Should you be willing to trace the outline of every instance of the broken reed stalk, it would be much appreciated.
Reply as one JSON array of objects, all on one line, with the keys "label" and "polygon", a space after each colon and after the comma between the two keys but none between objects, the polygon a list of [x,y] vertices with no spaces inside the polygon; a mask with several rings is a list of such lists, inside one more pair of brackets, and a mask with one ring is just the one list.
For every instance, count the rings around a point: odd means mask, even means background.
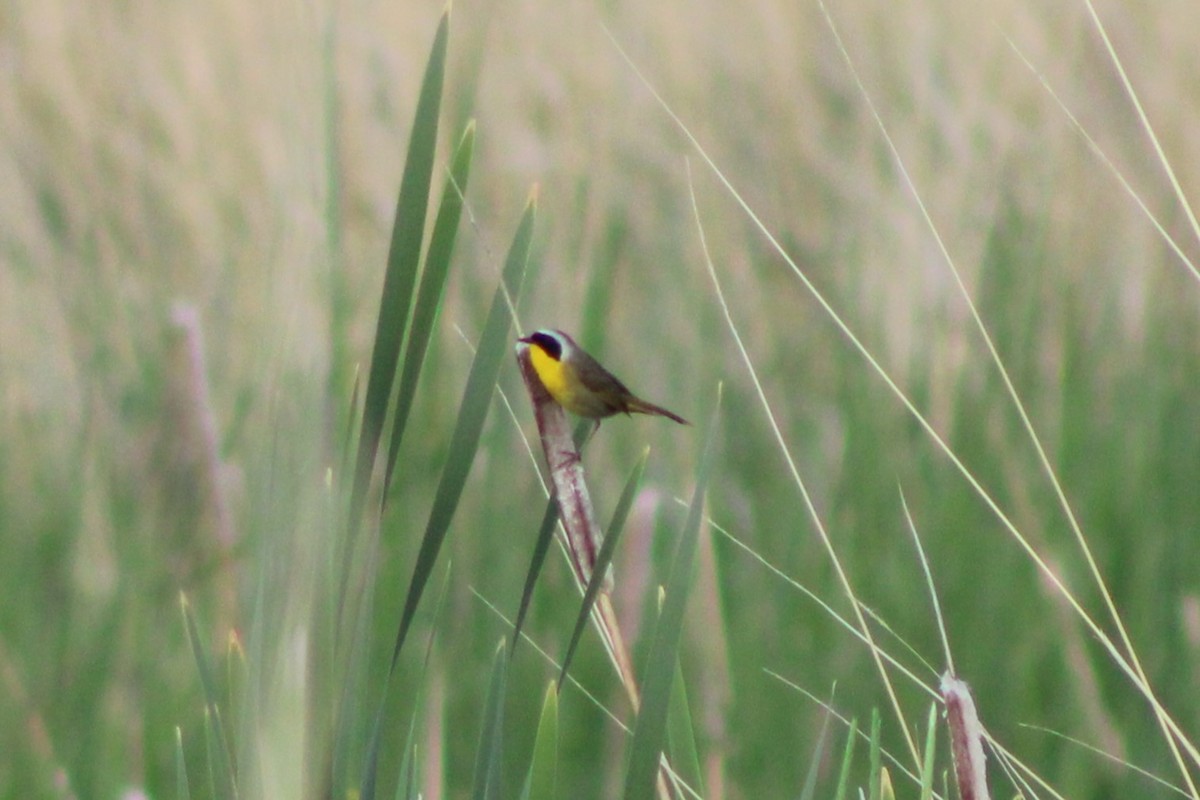
[{"label": "broken reed stalk", "polygon": [[[560,521],[559,530],[564,536],[564,543],[578,587],[582,591],[587,587],[603,537],[586,484],[581,455],[573,440],[571,428],[565,411],[549,394],[538,377],[530,361],[528,344],[518,343],[516,353],[522,376],[531,401],[552,483],[553,495],[557,498]],[[611,600],[612,575],[606,577],[596,603],[593,617],[634,710],[639,708],[639,695],[634,673]]]},{"label": "broken reed stalk", "polygon": [[961,800],[990,800],[986,780],[985,758],[982,745],[982,730],[968,685],[948,672],[943,675],[940,688],[945,705],[957,785]]}]

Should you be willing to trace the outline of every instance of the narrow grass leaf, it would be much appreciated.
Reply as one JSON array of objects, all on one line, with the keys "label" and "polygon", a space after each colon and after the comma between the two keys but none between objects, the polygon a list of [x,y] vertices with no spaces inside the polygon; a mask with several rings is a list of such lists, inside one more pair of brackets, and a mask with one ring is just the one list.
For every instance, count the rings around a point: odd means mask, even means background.
[{"label": "narrow grass leaf", "polygon": [[[341,456],[339,461],[340,467],[338,474],[338,482],[343,482],[348,472],[350,460],[355,443],[355,432],[360,421],[361,415],[359,399],[361,391],[361,373],[359,368],[356,364],[345,430],[343,436]],[[339,484],[345,486],[344,482]]]},{"label": "narrow grass leaf", "polygon": [[502,279],[494,294],[489,312],[480,337],[449,446],[446,463],[436,492],[410,584],[393,651],[392,670],[400,652],[424,589],[450,525],[473,461],[498,376],[501,362],[508,350],[511,319],[508,302],[518,296],[529,253],[536,207],[536,193],[532,193],[509,251]]},{"label": "narrow grass leaf", "polygon": [[424,363],[434,323],[443,296],[459,224],[472,158],[476,124],[472,121],[467,125],[453,156],[430,241],[413,310],[403,365],[398,387],[384,480],[384,497],[387,497],[402,438],[415,397],[420,373]]},{"label": "narrow grass leaf", "polygon": [[209,662],[207,654],[204,649],[190,603],[186,595],[181,592],[179,601],[183,617],[186,634],[196,664],[205,698],[206,707],[215,707],[218,702],[217,691],[213,670]]},{"label": "narrow grass leaf", "polygon": [[[397,788],[397,797],[410,797],[417,782],[417,766],[409,754],[415,752],[416,729],[424,697],[433,645],[446,604],[452,571],[452,564],[447,564],[445,578],[435,606],[434,623],[430,630],[423,662],[415,683],[416,695],[405,741]],[[359,793],[360,800],[373,800],[375,795],[378,764],[386,711],[393,674],[390,670],[385,679],[377,710],[368,752],[367,763]]]},{"label": "narrow grass leaf", "polygon": [[938,708],[936,703],[931,703],[927,724],[927,733],[924,756],[920,780],[920,800],[931,800],[933,793],[934,767],[936,744],[937,720],[937,712]]},{"label": "narrow grass leaf", "polygon": [[357,529],[381,436],[415,285],[429,201],[449,33],[449,9],[442,15],[427,64],[416,109],[397,202],[367,385],[351,499],[350,535]]},{"label": "narrow grass leaf", "polygon": [[874,708],[872,712],[871,729],[869,743],[869,780],[868,795],[871,800],[880,800],[880,784],[882,771],[881,718],[878,708]]},{"label": "narrow grass leaf", "polygon": [[177,800],[190,800],[190,785],[187,773],[186,762],[184,754],[181,729],[177,726],[175,730],[175,742],[176,792]]},{"label": "narrow grass leaf", "polygon": [[891,778],[890,777],[890,772],[886,767],[882,767],[880,777],[880,800],[895,800],[895,794]]},{"label": "narrow grass leaf", "polygon": [[703,512],[704,498],[713,462],[721,392],[718,387],[718,399],[707,432],[690,509],[676,551],[667,585],[666,599],[657,623],[647,656],[642,685],[641,705],[634,731],[624,793],[625,800],[638,800],[652,796],[664,741],[671,691],[689,585],[693,570]]},{"label": "narrow grass leaf", "polygon": [[694,728],[682,666],[677,656],[676,661],[667,721],[667,738],[670,761],[675,773],[696,792],[703,795],[704,791]]},{"label": "narrow grass leaf", "polygon": [[827,712],[824,717],[822,725],[814,751],[811,757],[804,784],[798,800],[815,800],[817,779],[820,765],[823,759],[829,732],[831,714]]},{"label": "narrow grass leaf", "polygon": [[547,688],[532,753],[530,767],[525,789],[522,795],[525,800],[555,800],[558,748],[558,690],[552,681]]},{"label": "narrow grass leaf", "polygon": [[420,778],[418,770],[419,763],[417,758],[416,747],[412,740],[415,733],[415,726],[410,726],[409,732],[400,768],[395,796],[395,800],[419,800],[421,793],[416,789]]},{"label": "narrow grass leaf", "polygon": [[855,745],[858,737],[857,720],[852,718],[850,724],[837,785],[834,796],[834,800],[846,800],[849,787],[849,781]]},{"label": "narrow grass leaf", "polygon": [[238,796],[236,781],[223,732],[223,725],[218,709],[214,706],[208,706],[205,715],[205,730],[208,759],[208,766],[211,796],[219,800],[235,800]]},{"label": "narrow grass leaf", "polygon": [[246,692],[248,677],[248,667],[245,652],[237,633],[232,631],[229,636],[226,657],[226,701],[223,707],[227,709],[227,716],[235,725],[240,716],[246,697]]},{"label": "narrow grass leaf", "polygon": [[472,796],[477,800],[494,800],[501,796],[501,780],[500,769],[503,751],[502,733],[503,723],[503,710],[506,691],[507,669],[506,644],[502,638],[496,650],[485,708],[485,717],[476,758],[474,791]]},{"label": "narrow grass leaf", "polygon": [[605,582],[617,544],[640,485],[649,454],[648,446],[635,464],[626,482],[601,546],[587,586],[573,632],[563,659],[558,680],[558,685],[560,692],[567,675],[568,670],[597,597]]},{"label": "narrow grass leaf", "polygon": [[212,666],[202,644],[197,624],[187,596],[180,592],[180,603],[187,637],[199,673],[206,706],[206,736],[209,749],[210,771],[210,780],[215,781],[214,786],[221,786],[223,794],[213,796],[234,797],[236,792],[229,746],[218,710],[219,706],[218,691]]},{"label": "narrow grass leaf", "polygon": [[375,620],[374,600],[375,594],[375,572],[365,574],[365,583],[359,592],[362,599],[362,606],[358,613],[352,616],[353,626],[349,633],[348,651],[333,691],[338,692],[336,730],[329,756],[331,763],[329,778],[335,796],[343,796],[352,784],[359,782],[358,769],[367,746],[370,712],[363,700],[370,670],[370,647]]},{"label": "narrow grass leaf", "polygon": [[556,495],[552,495],[548,501],[536,539],[534,549],[527,572],[521,599],[514,626],[510,649],[510,657],[514,656],[536,583],[546,558],[558,519],[558,504]]}]

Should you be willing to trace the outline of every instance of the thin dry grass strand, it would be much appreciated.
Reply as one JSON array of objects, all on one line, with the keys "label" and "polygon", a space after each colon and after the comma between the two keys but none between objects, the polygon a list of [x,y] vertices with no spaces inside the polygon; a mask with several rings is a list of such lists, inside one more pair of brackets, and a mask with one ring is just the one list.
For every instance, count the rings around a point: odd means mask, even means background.
[{"label": "thin dry grass strand", "polygon": [[[612,711],[573,676],[569,673],[566,680],[578,690],[599,710],[627,736],[632,736],[632,730]],[[702,796],[671,768],[664,755],[661,761],[662,768],[671,776],[674,783],[692,797],[702,800]],[[470,586],[470,592],[507,626],[511,629],[514,623],[494,604],[474,587]],[[531,637],[524,630],[520,636],[557,672],[561,672],[561,665]]]},{"label": "thin dry grass strand", "polygon": [[1034,784],[1057,800],[1066,800],[1062,794],[1000,743],[984,728],[984,734],[989,748],[1013,783],[1020,787],[1025,796],[1035,798],[1039,796]]},{"label": "thin dry grass strand", "polygon": [[1144,768],[1140,767],[1126,759],[1117,757],[1101,748],[1082,740],[1043,726],[1028,724],[1021,724],[1022,728],[1048,734],[1081,748],[1130,770],[1183,797],[1189,797],[1188,793],[1181,787],[1166,780]]},{"label": "thin dry grass strand", "polygon": [[[613,723],[619,727],[626,735],[631,735],[632,731],[619,717],[585,687],[572,675],[568,673],[567,682],[573,686]],[[514,624],[503,611],[472,585],[469,589],[474,596],[511,630]],[[556,673],[561,671],[561,665],[527,633],[522,631],[521,638],[552,667]]]},{"label": "thin dry grass strand", "polygon": [[[1074,595],[1051,570],[994,500],[880,364],[798,266],[680,118],[639,69],[606,27],[606,34],[623,59],[691,144],[722,185],[772,247],[780,256],[846,338],[861,354],[949,460],[1047,578],[1066,599],[1107,651],[1116,664],[1133,682],[1162,717],[1163,722],[1180,741],[1196,763],[1200,764],[1200,755],[1186,738],[1176,722],[1162,708],[1157,699],[1117,649],[1113,642],[1088,615]],[[822,3],[821,9],[829,16]]]},{"label": "thin dry grass strand", "polygon": [[818,536],[829,557],[843,589],[852,605],[859,627],[869,648],[901,729],[914,764],[920,769],[921,759],[920,751],[912,737],[901,705],[881,656],[881,649],[874,641],[854,589],[835,550],[796,463],[791,454],[753,362],[734,321],[708,248],[695,194],[690,164],[686,161],[689,191],[700,244],[706,267],[728,327],[750,376],[780,451],[799,490],[807,512],[818,532]]},{"label": "thin dry grass strand", "polygon": [[[787,678],[769,668],[763,668],[763,672],[786,686],[802,695],[823,709],[833,718],[849,729],[851,721],[837,710],[830,702],[823,699]],[[880,751],[883,757],[894,766],[902,774],[915,784],[920,786],[920,775],[906,767],[896,755],[886,748],[881,746]],[[858,727],[857,734],[865,743],[870,744],[870,732]],[[935,791],[932,796],[937,800],[946,800]],[[935,698],[940,698],[935,692]]]},{"label": "thin dry grass strand", "polygon": [[[710,517],[705,516],[704,523],[751,557],[776,576],[814,602],[849,633],[863,643],[870,646],[871,642],[853,623],[842,616],[823,599],[801,583],[771,563],[747,544]],[[925,682],[913,671],[886,651],[881,649],[881,657],[916,686],[922,689],[933,699],[940,699],[940,694],[932,685]],[[859,604],[862,609],[883,625],[882,620],[867,606]],[[888,628],[891,633],[911,652],[916,653],[915,649]],[[673,498],[677,504],[685,508],[688,502],[680,498]],[[936,675],[937,670],[930,670]]]},{"label": "thin dry grass strand", "polygon": [[[1178,766],[1194,797],[1196,788],[1174,741],[1177,736],[1199,766],[1200,756],[1157,699],[1143,670],[1122,620],[1076,517],[1033,424],[955,263],[884,122],[860,77],[823,0],[817,0],[854,81],[926,223],[967,305],[972,318],[1004,383],[1007,392],[1035,449],[1042,468],[1054,491],[1118,632],[1129,658],[1128,663],[1113,643],[1015,526],[1003,514],[1002,519],[1016,539],[1094,633],[1150,703]],[[988,498],[989,505],[1000,511]],[[972,485],[979,485],[971,478]]]},{"label": "thin dry grass strand", "polygon": [[[1144,131],[1151,142],[1159,162],[1168,178],[1177,199],[1187,216],[1194,235],[1200,242],[1200,225],[1154,130],[1126,71],[1091,0],[1084,0],[1084,4],[1115,68],[1119,75],[1127,95],[1136,111]],[[1200,280],[1200,272],[1196,276]]]},{"label": "thin dry grass strand", "polygon": [[1145,202],[1120,170],[1107,155],[1053,88],[1049,82],[1012,39],[1005,34],[1005,40],[1020,60],[1031,72],[1085,142],[1090,150],[1110,172],[1152,225],[1167,245],[1176,255],[1196,280],[1200,282],[1200,271],[1172,236],[1158,220]]},{"label": "thin dry grass strand", "polygon": [[954,664],[944,618],[935,584],[932,577],[931,570],[914,521],[911,514],[903,489],[899,486],[898,490],[905,519],[913,539],[914,545],[920,561],[930,595],[931,601],[938,626],[940,638],[943,646],[947,669],[952,676],[957,674]]},{"label": "thin dry grass strand", "polygon": [[876,624],[885,633],[897,642],[899,646],[907,652],[925,669],[932,675],[936,677],[940,675],[940,671],[910,643],[889,623],[877,612],[871,606],[860,604],[865,616]]},{"label": "thin dry grass strand", "polygon": [[[643,84],[678,127],[732,198],[814,298],[846,338],[861,354],[936,445],[944,454],[1047,578],[1066,599],[1111,656],[1116,664],[1134,683],[1156,710],[1161,709],[1161,704],[1117,649],[1111,638],[1092,620],[1075,596],[1048,566],[1012,521],[907,396],[795,262],[683,122],[652,85],[611,35],[607,33],[614,46]],[[1181,741],[1196,763],[1200,765],[1200,755],[1186,738],[1176,722],[1163,709],[1164,723]]]}]

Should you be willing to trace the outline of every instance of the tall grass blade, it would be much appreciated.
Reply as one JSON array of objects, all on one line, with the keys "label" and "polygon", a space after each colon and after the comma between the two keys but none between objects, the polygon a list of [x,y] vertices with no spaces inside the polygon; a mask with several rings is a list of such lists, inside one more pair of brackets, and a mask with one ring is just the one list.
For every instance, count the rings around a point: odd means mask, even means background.
[{"label": "tall grass blade", "polygon": [[350,505],[350,538],[357,530],[379,445],[397,366],[402,341],[407,324],[420,260],[436,145],[449,30],[449,13],[448,9],[442,15],[427,64],[417,105],[396,208],[367,385]]},{"label": "tall grass blade", "polygon": [[814,800],[816,793],[816,786],[820,765],[824,758],[824,754],[829,733],[831,714],[827,709],[822,725],[809,765],[803,786],[798,800]]},{"label": "tall grass blade", "polygon": [[339,461],[338,480],[342,481],[349,470],[350,459],[354,453],[355,437],[356,430],[360,420],[360,405],[359,401],[362,378],[360,368],[355,367],[350,401],[343,438],[341,455]]},{"label": "tall grass blade", "polygon": [[236,781],[223,731],[223,725],[217,706],[208,706],[205,715],[205,728],[211,796],[217,800],[235,800],[238,796]]},{"label": "tall grass blade", "polygon": [[869,776],[868,797],[872,800],[877,800],[880,796],[880,786],[882,771],[882,755],[881,732],[882,721],[878,708],[872,709],[871,729],[869,741]]},{"label": "tall grass blade", "polygon": [[511,319],[508,302],[518,295],[528,258],[536,209],[536,191],[530,197],[509,251],[501,282],[495,291],[489,312],[480,337],[449,446],[447,460],[435,495],[426,529],[416,561],[397,635],[392,658],[393,669],[406,637],[418,604],[448,530],[472,464],[497,379],[501,362],[510,345],[509,334]]},{"label": "tall grass blade", "polygon": [[175,756],[176,778],[176,794],[177,800],[190,800],[190,783],[188,777],[182,742],[182,732],[178,725],[175,729]]},{"label": "tall grass blade", "polygon": [[529,773],[523,797],[527,800],[555,800],[556,796],[555,790],[558,760],[558,690],[552,681],[548,686],[544,700],[532,754]]},{"label": "tall grass blade", "polygon": [[858,738],[857,719],[852,719],[850,724],[837,785],[834,796],[834,800],[845,800],[847,796],[854,750]]},{"label": "tall grass blade", "polygon": [[206,706],[215,707],[218,702],[217,689],[212,667],[202,643],[196,622],[187,596],[181,592],[179,600],[187,637],[197,668],[205,698]]},{"label": "tall grass blade", "polygon": [[415,744],[413,742],[415,731],[415,725],[410,727],[399,774],[395,796],[395,800],[418,800],[421,795],[417,788],[419,778]]},{"label": "tall grass blade", "polygon": [[717,402],[709,424],[688,516],[679,540],[667,585],[666,599],[654,631],[647,657],[642,686],[641,704],[634,731],[624,793],[625,800],[638,800],[652,795],[666,731],[667,716],[687,596],[697,549],[705,494],[713,463],[721,392],[719,388]]},{"label": "tall grass blade", "polygon": [[677,656],[671,688],[671,699],[669,704],[667,722],[667,749],[672,767],[677,775],[696,792],[703,795],[703,778],[700,765],[694,726],[681,662]]},{"label": "tall grass blade", "polygon": [[485,710],[485,716],[476,759],[473,797],[477,800],[494,800],[501,796],[501,776],[500,771],[503,749],[503,710],[506,691],[507,670],[506,645],[502,638],[496,650]]},{"label": "tall grass blade", "polygon": [[209,769],[214,797],[237,797],[236,785],[230,748],[218,710],[220,705],[213,668],[204,648],[190,603],[185,594],[180,592],[180,602],[186,633],[197,667],[205,697],[205,713],[206,737],[209,753]]},{"label": "tall grass blade", "polygon": [[409,414],[415,398],[417,385],[425,359],[435,319],[443,295],[455,242],[471,165],[476,126],[473,121],[467,125],[453,156],[449,175],[442,192],[441,202],[432,233],[413,310],[406,350],[398,386],[383,487],[386,498]]},{"label": "tall grass blade", "polygon": [[373,622],[374,618],[375,573],[365,575],[366,582],[361,592],[364,604],[357,615],[352,616],[353,628],[346,636],[349,640],[344,666],[339,671],[334,688],[338,695],[336,726],[330,751],[331,767],[328,778],[331,787],[337,787],[326,793],[341,797],[353,783],[358,782],[361,760],[368,743],[370,713],[363,700],[368,682]]},{"label": "tall grass blade", "polygon": [[527,572],[520,603],[514,626],[510,649],[510,658],[515,654],[520,635],[536,583],[547,554],[559,516],[557,495],[553,494],[548,501],[539,529],[529,567]]},{"label": "tall grass blade", "polygon": [[936,745],[937,719],[937,703],[931,703],[930,711],[927,722],[927,736],[920,780],[920,800],[932,800],[933,792],[934,768]]},{"label": "tall grass blade", "polygon": [[[397,797],[412,797],[417,781],[417,767],[410,755],[415,752],[415,742],[418,720],[424,697],[434,641],[439,625],[435,622],[430,631],[420,672],[415,681],[416,696],[405,742],[397,789]],[[390,670],[385,679],[376,714],[368,754],[367,763],[359,793],[360,800],[374,800],[379,755],[392,674]],[[449,590],[452,567],[448,563],[445,576],[435,609],[434,620],[441,620]]]},{"label": "tall grass blade", "polygon": [[649,448],[645,448],[641,456],[634,466],[625,484],[599,552],[588,583],[572,635],[563,659],[558,680],[558,685],[560,692],[567,675],[572,659],[600,590],[604,585],[616,546],[639,487],[649,455]]}]

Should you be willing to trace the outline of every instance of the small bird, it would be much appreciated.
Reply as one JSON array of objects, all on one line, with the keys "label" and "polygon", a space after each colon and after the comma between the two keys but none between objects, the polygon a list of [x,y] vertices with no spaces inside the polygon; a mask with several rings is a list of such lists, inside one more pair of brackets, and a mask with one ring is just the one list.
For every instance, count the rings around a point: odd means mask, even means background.
[{"label": "small bird", "polygon": [[618,413],[639,413],[666,417],[680,424],[691,424],[677,414],[637,397],[617,378],[586,352],[567,334],[558,330],[541,329],[517,341],[529,345],[531,364],[545,388],[554,400],[568,411],[580,417],[595,420],[597,429],[601,420]]}]

